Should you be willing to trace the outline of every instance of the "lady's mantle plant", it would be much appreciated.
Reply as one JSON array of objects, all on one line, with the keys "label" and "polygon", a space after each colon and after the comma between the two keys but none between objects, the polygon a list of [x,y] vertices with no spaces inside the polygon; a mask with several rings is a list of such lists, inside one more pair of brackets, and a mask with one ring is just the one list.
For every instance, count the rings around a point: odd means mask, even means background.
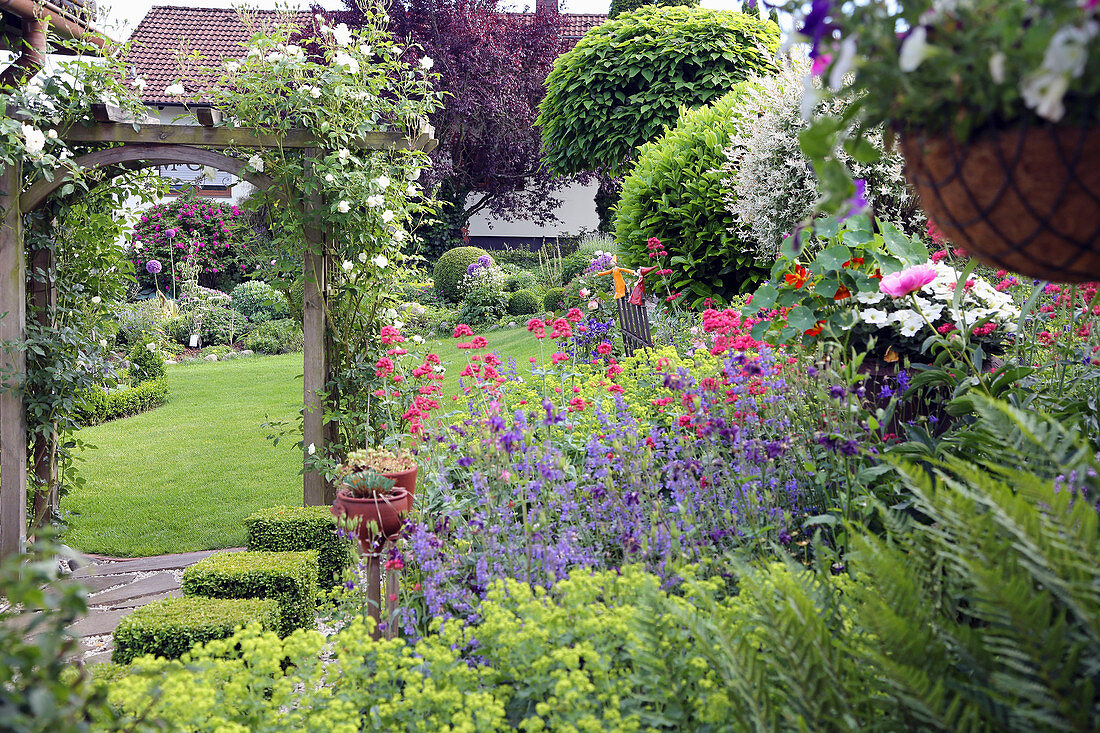
[{"label": "lady's mantle plant", "polygon": [[[823,205],[836,211],[853,192],[851,178],[833,151],[841,146],[858,161],[876,160],[879,154],[866,138],[870,131],[883,124],[905,131],[918,130],[936,134],[951,134],[964,143],[984,130],[1020,124],[1055,123],[1093,125],[1100,121],[1100,42],[1100,4],[1094,0],[874,0],[858,3],[842,3],[837,0],[815,0],[800,15],[795,39],[811,44],[812,74],[824,77],[833,94],[852,101],[844,115],[820,117],[802,136],[803,149],[813,159],[826,199]],[[782,7],[790,2],[768,3]]]},{"label": "lady's mantle plant", "polygon": [[429,83],[428,62],[413,66],[401,60],[402,50],[386,32],[387,17],[381,2],[364,5],[364,26],[354,32],[342,24],[330,28],[319,16],[309,53],[298,41],[291,26],[255,32],[244,60],[226,62],[221,85],[211,93],[216,106],[225,111],[229,125],[253,127],[277,134],[303,127],[317,136],[313,152],[272,147],[250,156],[250,168],[272,178],[276,186],[252,198],[273,213],[271,227],[278,256],[273,266],[285,273],[300,273],[306,231],[316,226],[324,235],[316,255],[325,255],[332,264],[324,304],[328,322],[328,346],[332,377],[325,390],[327,417],[339,425],[339,437],[327,456],[307,445],[307,453],[331,474],[348,450],[372,444],[382,429],[373,391],[387,382],[373,367],[386,350],[378,337],[383,326],[396,322],[401,280],[411,261],[403,252],[410,228],[428,208],[416,181],[429,160],[424,152],[402,149],[369,152],[358,143],[372,132],[395,131],[411,138],[420,132],[423,119],[440,104]]}]

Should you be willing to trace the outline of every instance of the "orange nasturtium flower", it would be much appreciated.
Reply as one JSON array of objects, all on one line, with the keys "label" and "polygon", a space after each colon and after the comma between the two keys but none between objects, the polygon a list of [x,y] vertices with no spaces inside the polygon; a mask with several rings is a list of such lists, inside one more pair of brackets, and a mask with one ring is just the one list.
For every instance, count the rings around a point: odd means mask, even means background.
[{"label": "orange nasturtium flower", "polygon": [[841,284],[836,292],[834,296],[834,301],[840,301],[851,297],[851,292],[845,285]]},{"label": "orange nasturtium flower", "polygon": [[825,321],[824,320],[820,320],[816,322],[815,326],[809,329],[804,331],[804,335],[811,336],[817,336],[822,332]]},{"label": "orange nasturtium flower", "polygon": [[785,283],[796,289],[800,288],[808,282],[810,278],[810,274],[803,266],[796,265],[793,273],[789,273],[784,276]]}]

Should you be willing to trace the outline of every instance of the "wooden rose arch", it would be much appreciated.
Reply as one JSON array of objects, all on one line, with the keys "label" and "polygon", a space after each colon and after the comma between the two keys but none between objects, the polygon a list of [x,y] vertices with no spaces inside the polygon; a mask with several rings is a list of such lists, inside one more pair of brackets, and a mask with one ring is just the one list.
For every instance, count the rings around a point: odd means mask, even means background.
[{"label": "wooden rose arch", "polygon": [[[218,116],[207,109],[200,116],[201,125],[122,124],[110,121],[111,113],[102,106],[94,110],[96,121],[73,127],[59,135],[65,142],[85,144],[104,143],[116,146],[85,154],[73,161],[78,170],[105,170],[104,183],[132,169],[181,164],[209,166],[232,174],[262,189],[274,185],[264,174],[248,172],[246,162],[217,151],[224,149],[294,148],[310,151],[318,144],[311,131],[300,129],[277,135],[250,129],[212,126]],[[26,257],[32,256],[31,268],[51,271],[54,265],[52,249],[25,250],[22,217],[44,205],[55,191],[72,178],[72,174],[34,181],[24,190],[19,160],[0,170],[0,343],[21,342],[25,337],[27,293]],[[329,264],[324,254],[326,233],[316,224],[305,227],[304,276],[304,443],[324,446],[329,428],[324,423],[319,392],[328,380],[325,346],[326,321],[322,304]],[[17,388],[0,395],[0,559],[22,550],[26,539],[26,514],[28,443],[23,396]],[[45,51],[45,21],[33,13],[23,20],[23,54],[25,78],[39,70]],[[365,135],[353,145],[364,150],[431,149],[437,144],[427,132],[410,139],[398,133],[382,132]],[[334,497],[333,487],[320,474],[306,470],[303,483],[304,505],[330,504]],[[57,486],[55,451],[34,447],[34,472],[44,486]],[[19,349],[0,349],[0,374],[12,375],[19,384],[26,372],[25,356]],[[29,295],[31,304],[48,314],[55,299],[52,284],[35,282]],[[80,31],[79,27],[55,26],[54,30],[70,36]],[[323,202],[314,199],[310,207],[319,211]],[[39,15],[42,5],[29,3]]]}]

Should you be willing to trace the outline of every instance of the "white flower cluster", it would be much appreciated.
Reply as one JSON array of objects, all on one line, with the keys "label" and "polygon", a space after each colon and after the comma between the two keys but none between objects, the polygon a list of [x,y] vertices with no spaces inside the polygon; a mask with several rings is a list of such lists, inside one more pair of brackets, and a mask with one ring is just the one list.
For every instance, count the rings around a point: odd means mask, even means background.
[{"label": "white flower cluster", "polygon": [[[754,88],[737,112],[741,120],[726,152],[727,162],[723,167],[723,200],[736,222],[732,232],[746,242],[746,250],[759,262],[771,265],[784,238],[812,212],[817,196],[817,182],[811,165],[800,149],[798,135],[807,125],[800,111],[805,93],[803,79],[808,76],[808,62],[799,62],[784,70],[778,76],[753,79]],[[896,152],[873,164],[861,164],[843,157],[855,177],[867,180],[867,191],[877,216],[897,224],[907,231],[920,229],[923,219],[905,183],[901,157]],[[871,142],[881,149],[882,143],[879,137]]]},{"label": "white flower cluster", "polygon": [[863,306],[857,310],[861,322],[874,328],[895,330],[904,337],[914,337],[926,324],[925,317],[935,325],[948,322],[963,330],[988,317],[1005,331],[1014,332],[1020,313],[1010,295],[998,291],[983,277],[971,277],[972,286],[964,291],[958,311],[951,308],[960,274],[946,263],[935,263],[936,278],[911,298],[892,298],[880,292],[860,292],[855,299]]}]

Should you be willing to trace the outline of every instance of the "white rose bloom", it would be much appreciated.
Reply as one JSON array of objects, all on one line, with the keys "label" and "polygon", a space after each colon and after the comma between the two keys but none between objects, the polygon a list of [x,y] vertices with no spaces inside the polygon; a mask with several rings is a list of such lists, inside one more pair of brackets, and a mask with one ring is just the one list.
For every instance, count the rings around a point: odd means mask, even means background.
[{"label": "white rose bloom", "polygon": [[393,237],[394,241],[400,242],[404,241],[407,236],[407,232],[403,229],[399,228],[393,232]]},{"label": "white rose bloom", "polygon": [[274,63],[284,58],[284,54],[274,51],[269,53],[266,57],[266,61],[270,63]]},{"label": "white rose bloom", "polygon": [[411,339],[413,342],[419,345],[424,343],[424,339],[422,336],[418,335],[413,335]]},{"label": "white rose bloom", "polygon": [[384,197],[380,194],[373,194],[375,195],[368,196],[366,201],[368,206],[375,207],[381,207],[384,203]]},{"label": "white rose bloom", "polygon": [[143,248],[143,244],[139,241],[135,241],[133,246],[134,246],[135,251],[141,251]]},{"label": "white rose bloom", "polygon": [[394,308],[389,308],[385,313],[386,318],[393,322],[395,320],[400,316]]},{"label": "white rose bloom", "polygon": [[365,264],[367,261],[367,255],[365,252],[361,252],[360,254],[359,252],[358,258],[360,262]]},{"label": "white rose bloom", "polygon": [[338,150],[338,157],[341,162],[346,162],[350,157],[350,152],[347,148],[342,148]]},{"label": "white rose bloom", "polygon": [[56,139],[58,138],[58,134],[56,130],[52,128],[47,132],[47,138],[52,139]]},{"label": "white rose bloom", "polygon": [[144,89],[146,85],[146,81],[141,77],[137,77],[132,81],[132,85],[136,88],[139,93]]},{"label": "white rose bloom", "polygon": [[43,150],[45,143],[45,135],[39,130],[31,125],[23,124],[22,131],[25,141],[25,146],[28,153],[33,154],[37,154]]},{"label": "white rose bloom", "polygon": [[434,61],[431,57],[425,56],[420,59],[419,64],[421,68],[427,71],[431,69],[434,65]]},{"label": "white rose bloom", "polygon": [[102,301],[101,297],[97,295],[98,296],[93,296],[91,299],[91,303],[94,305],[99,305]]},{"label": "white rose bloom", "polygon": [[385,268],[388,264],[388,259],[382,254],[378,254],[371,260],[375,265],[380,268]]},{"label": "white rose bloom", "polygon": [[392,54],[396,55],[400,55],[404,51],[401,47],[394,45],[389,50]]},{"label": "white rose bloom", "polygon": [[309,94],[311,98],[316,99],[320,98],[322,94],[321,89],[315,86],[309,87]]},{"label": "white rose bloom", "polygon": [[398,329],[399,330],[405,327],[405,322],[400,320],[395,320],[393,323],[394,327]]},{"label": "white rose bloom", "polygon": [[228,61],[226,64],[226,71],[229,73],[236,73],[241,68],[239,62],[235,61]]},{"label": "white rose bloom", "polygon": [[350,261],[344,261],[342,264],[342,269],[346,272],[350,273],[354,268],[354,263]]},{"label": "white rose bloom", "polygon": [[419,190],[418,186],[414,183],[408,185],[407,192],[407,196],[414,197],[419,195]]},{"label": "white rose bloom", "polygon": [[310,455],[314,455],[316,452],[316,448],[314,443],[311,443],[307,448],[307,453]]},{"label": "white rose bloom", "polygon": [[408,172],[407,180],[412,181],[418,180],[421,174],[421,168],[413,168]]},{"label": "white rose bloom", "polygon": [[336,43],[341,46],[346,46],[350,44],[352,35],[347,25],[343,23],[339,23],[333,30],[333,37]]},{"label": "white rose bloom", "polygon": [[107,340],[106,339],[102,339],[98,342],[102,348],[107,348],[108,344]]},{"label": "white rose bloom", "polygon": [[349,202],[345,200],[340,200],[337,205],[337,211],[340,213],[348,213],[350,210],[350,206]]},{"label": "white rose bloom", "polygon": [[305,54],[302,48],[293,44],[289,44],[286,48],[286,53],[289,58],[298,59],[304,58]]},{"label": "white rose bloom", "polygon": [[250,157],[248,161],[248,165],[256,171],[262,173],[264,170],[264,161],[262,157],[257,154]]},{"label": "white rose bloom", "polygon": [[343,52],[335,54],[334,61],[336,66],[344,69],[352,74],[358,74],[360,70],[359,62],[353,57]]},{"label": "white rose bloom", "polygon": [[156,349],[156,345],[154,342],[150,342],[146,344],[146,346],[147,350],[152,353],[155,353]]},{"label": "white rose bloom", "polygon": [[166,87],[164,91],[166,95],[173,96],[180,96],[184,94],[184,86],[180,83],[175,83]]},{"label": "white rose bloom", "polygon": [[374,182],[377,186],[383,189],[388,188],[391,182],[389,178],[383,175],[375,179]]},{"label": "white rose bloom", "polygon": [[364,44],[360,44],[358,48],[361,54],[368,57],[372,55],[372,49],[370,45]]},{"label": "white rose bloom", "polygon": [[335,176],[333,174],[329,173],[330,174],[326,174],[324,180],[328,183],[332,184],[335,180]]},{"label": "white rose bloom", "polygon": [[388,223],[392,221],[395,217],[394,212],[390,210],[386,210],[381,214],[383,222]]}]

